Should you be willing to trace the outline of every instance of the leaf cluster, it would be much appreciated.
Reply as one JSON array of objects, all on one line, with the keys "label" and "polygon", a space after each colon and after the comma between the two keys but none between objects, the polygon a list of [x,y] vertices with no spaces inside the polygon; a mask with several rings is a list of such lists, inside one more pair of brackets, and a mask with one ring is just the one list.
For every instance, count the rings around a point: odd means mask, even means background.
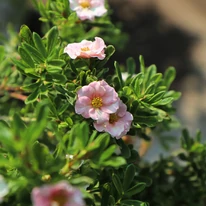
[{"label": "leaf cluster", "polygon": [[[113,45],[108,45],[105,50],[106,58],[100,61],[96,58],[86,59],[71,59],[64,51],[66,44],[87,39],[92,39],[96,36],[101,36],[110,42],[118,42],[121,38],[119,31],[110,21],[108,16],[97,19],[91,22],[87,21],[80,21],[75,13],[71,11],[67,0],[48,0],[46,4],[40,1],[32,0],[41,15],[40,20],[44,22],[43,36],[32,31],[25,25],[21,26],[17,40],[18,48],[9,42],[4,42],[4,46],[0,46],[0,83],[0,111],[2,115],[0,119],[0,174],[4,176],[9,186],[10,193],[5,197],[3,204],[27,206],[31,204],[30,194],[34,187],[65,180],[81,190],[87,205],[95,206],[116,205],[124,206],[129,205],[139,206],[158,205],[198,205],[202,206],[205,199],[205,158],[205,145],[200,142],[199,133],[196,138],[191,138],[185,129],[182,135],[182,147],[180,152],[151,164],[144,163],[137,150],[135,143],[137,136],[149,140],[148,132],[164,126],[170,128],[175,110],[172,103],[180,97],[180,93],[169,89],[175,77],[175,68],[169,67],[164,74],[158,73],[155,65],[146,67],[142,56],[139,57],[140,65],[138,70],[134,59],[128,58],[125,68],[127,75],[125,79],[122,74],[122,67],[114,61],[114,68],[108,67],[108,62],[116,50]],[[113,138],[107,133],[100,133],[95,130],[90,119],[85,119],[80,115],[76,114],[74,109],[78,89],[94,81],[98,81],[103,79],[118,92],[119,98],[126,104],[128,112],[132,113],[134,119],[130,130],[125,138],[117,140]],[[13,49],[8,52],[6,44]],[[195,194],[187,198],[188,192]]]}]

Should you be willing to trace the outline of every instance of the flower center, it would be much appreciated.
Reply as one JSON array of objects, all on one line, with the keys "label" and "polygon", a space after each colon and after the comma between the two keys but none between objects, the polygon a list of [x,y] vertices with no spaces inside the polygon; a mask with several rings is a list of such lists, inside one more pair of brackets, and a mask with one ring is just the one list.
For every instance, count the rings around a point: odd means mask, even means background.
[{"label": "flower center", "polygon": [[113,113],[114,114],[110,114],[109,121],[110,124],[112,124],[118,121],[119,118],[117,114]]},{"label": "flower center", "polygon": [[102,100],[100,97],[97,97],[93,98],[91,103],[94,108],[99,108],[103,105]]},{"label": "flower center", "polygon": [[80,4],[81,7],[85,8],[89,8],[90,6],[90,4],[88,0],[84,0],[86,1],[82,1]]},{"label": "flower center", "polygon": [[84,47],[80,49],[82,50],[80,51],[85,51],[83,52],[88,51],[90,50],[89,47]]},{"label": "flower center", "polygon": [[68,200],[66,199],[68,199],[66,195],[64,194],[57,194],[56,196],[55,194],[53,198],[52,196],[52,206],[64,206],[67,202]]},{"label": "flower center", "polygon": [[51,206],[63,206],[67,203],[67,199],[63,198],[64,199],[58,198],[53,198]]},{"label": "flower center", "polygon": [[68,199],[67,194],[66,195],[64,190],[60,190],[55,192],[57,193],[55,194],[53,194],[51,201],[51,206],[63,206],[67,203]]}]

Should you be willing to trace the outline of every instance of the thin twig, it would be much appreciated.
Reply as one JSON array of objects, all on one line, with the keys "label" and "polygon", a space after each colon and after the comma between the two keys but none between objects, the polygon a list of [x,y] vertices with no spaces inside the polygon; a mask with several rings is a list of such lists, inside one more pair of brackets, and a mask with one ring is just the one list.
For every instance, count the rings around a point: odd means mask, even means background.
[{"label": "thin twig", "polygon": [[10,96],[16,99],[18,99],[22,101],[25,101],[27,98],[27,96],[14,92],[8,94],[10,95]]}]

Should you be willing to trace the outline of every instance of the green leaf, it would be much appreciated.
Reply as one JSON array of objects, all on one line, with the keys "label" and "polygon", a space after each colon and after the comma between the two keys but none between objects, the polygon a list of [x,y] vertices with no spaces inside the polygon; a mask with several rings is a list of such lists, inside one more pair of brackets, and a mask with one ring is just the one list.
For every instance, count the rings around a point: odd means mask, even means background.
[{"label": "green leaf", "polygon": [[86,176],[78,176],[80,177],[75,177],[71,178],[70,183],[76,185],[83,185],[83,187],[86,183],[88,185],[89,184],[93,184],[94,183],[94,179],[91,178]]},{"label": "green leaf", "polygon": [[123,81],[121,72],[118,62],[115,61],[114,64],[115,69],[119,83],[121,89],[124,85],[124,82]]},{"label": "green leaf", "polygon": [[134,76],[130,84],[131,88],[133,88],[133,91],[137,98],[141,97],[141,91],[142,93],[141,89],[142,81],[142,75],[143,77],[142,73],[138,73],[140,74],[135,75],[135,78]]},{"label": "green leaf", "polygon": [[[108,145],[110,141],[110,137],[109,134],[105,133],[101,133],[103,134],[98,135],[96,139],[92,142],[92,144],[97,145],[98,145],[98,149],[97,154],[100,155],[101,155],[101,151],[102,153],[106,147],[107,148]],[[90,145],[86,146],[88,147],[87,149],[89,152],[90,148]]]},{"label": "green leaf", "polygon": [[136,65],[135,60],[131,57],[129,57],[126,61],[127,68],[128,72],[130,75],[134,75],[136,71]]},{"label": "green leaf", "polygon": [[145,183],[141,182],[142,183],[138,183],[128,190],[127,191],[125,194],[127,196],[131,197],[133,195],[137,194],[141,192],[145,189],[146,185]]},{"label": "green leaf", "polygon": [[146,203],[138,200],[122,200],[121,202],[121,206],[150,206]]},{"label": "green leaf", "polygon": [[152,179],[150,177],[138,175],[139,176],[135,177],[135,181],[136,180],[139,182],[144,182],[148,188],[149,187],[152,185]]},{"label": "green leaf", "polygon": [[49,31],[46,36],[47,36],[47,49],[48,55],[50,55],[55,47],[56,47],[56,45],[58,41],[58,34],[59,36],[58,32],[58,28],[55,26],[56,27],[52,27]]},{"label": "green leaf", "polygon": [[173,99],[174,101],[173,97],[167,97],[169,98],[164,98],[156,102],[152,103],[153,107],[155,105],[166,105],[172,103]]},{"label": "green leaf", "polygon": [[164,74],[164,79],[165,85],[168,89],[169,88],[171,84],[174,80],[176,75],[176,71],[174,67],[169,67]]},{"label": "green leaf", "polygon": [[98,69],[102,69],[102,68],[107,62],[113,54],[114,54],[115,50],[114,46],[111,45],[107,46],[107,47],[105,51],[106,57],[102,60],[97,62],[96,64],[96,68]]},{"label": "green leaf", "polygon": [[0,46],[0,62],[2,62],[4,58],[5,54],[5,50],[3,46],[1,44]]},{"label": "green leaf", "polygon": [[12,135],[13,136],[11,129],[7,126],[6,126],[4,122],[0,121],[0,142],[3,146],[5,148],[8,150],[8,149],[11,150],[7,152],[12,152],[13,154],[14,147],[13,149],[14,143]]},{"label": "green leaf", "polygon": [[105,68],[101,70],[96,74],[96,76],[99,80],[99,77],[101,79],[103,75],[107,73],[109,70],[109,68]]},{"label": "green leaf", "polygon": [[151,97],[148,102],[154,104],[158,101],[164,96],[166,92],[165,91],[161,91],[157,93],[153,96],[152,95],[152,99]]},{"label": "green leaf", "polygon": [[102,166],[106,166],[116,168],[118,168],[126,164],[126,160],[122,157],[110,157],[109,159],[101,163]]},{"label": "green leaf", "polygon": [[131,164],[127,166],[124,176],[123,185],[124,191],[126,191],[129,187],[130,185],[133,181],[135,174],[135,168],[133,164]]},{"label": "green leaf", "polygon": [[140,66],[140,70],[144,75],[145,71],[145,66],[144,59],[142,55],[139,56]]},{"label": "green leaf", "polygon": [[162,77],[162,73],[157,73],[155,74],[151,77],[150,82],[152,82],[153,84],[153,81],[156,85],[161,81]]},{"label": "green leaf", "polygon": [[192,146],[192,139],[190,137],[188,130],[184,129],[182,132],[182,141],[183,145],[182,143],[183,148],[186,148],[184,149],[190,150],[190,149]]},{"label": "green leaf", "polygon": [[5,167],[7,166],[9,162],[7,158],[2,155],[4,154],[0,154],[0,168]]},{"label": "green leaf", "polygon": [[[116,204],[115,202],[115,198],[111,195],[109,197],[109,204],[107,204],[112,206]],[[104,206],[103,204],[102,206]]]},{"label": "green leaf", "polygon": [[34,68],[35,66],[33,60],[30,55],[24,48],[20,47],[19,47],[18,51],[21,57],[24,61],[26,63],[28,63],[26,64],[30,66],[28,67]]},{"label": "green leaf", "polygon": [[109,201],[110,189],[111,191],[110,187],[111,187],[109,183],[105,183],[103,186],[102,191],[101,206],[108,205],[109,205]]},{"label": "green leaf", "polygon": [[[88,125],[85,121],[80,124],[77,124],[73,126],[70,134],[69,141],[69,147],[72,147],[72,151],[76,151],[87,150],[88,145],[87,147],[89,136],[89,129]],[[93,143],[94,145],[96,144],[94,143]],[[98,144],[97,144],[98,146],[100,145]],[[93,148],[88,148],[91,149]]]},{"label": "green leaf", "polygon": [[41,128],[44,128],[46,126],[47,118],[49,110],[48,106],[46,102],[40,102],[42,103],[38,103],[36,110],[36,122],[39,123],[40,126],[42,124]]},{"label": "green leaf", "polygon": [[36,101],[38,99],[39,93],[39,89],[38,88],[32,92],[27,98],[25,101],[25,104],[29,104]]},{"label": "green leaf", "polygon": [[157,70],[156,66],[155,65],[151,65],[147,68],[145,76],[146,74],[146,77],[145,78],[148,83],[150,83],[153,76],[156,74]]},{"label": "green leaf", "polygon": [[181,92],[178,92],[171,90],[167,92],[164,96],[164,98],[171,97],[174,99],[172,100],[178,100],[181,96]]},{"label": "green leaf", "polygon": [[40,36],[36,33],[34,31],[33,36],[34,43],[37,49],[42,55],[46,60],[47,57],[47,52],[45,47]]},{"label": "green leaf", "polygon": [[124,94],[128,96],[130,96],[132,93],[132,89],[128,86],[124,86],[123,89]]},{"label": "green leaf", "polygon": [[14,137],[18,139],[21,138],[21,134],[24,129],[25,129],[25,125],[24,123],[18,114],[14,114],[12,123],[12,127],[13,135],[16,136]]},{"label": "green leaf", "polygon": [[47,146],[43,144],[38,142],[39,141],[36,141],[33,146],[32,151],[33,149],[33,158],[34,156],[33,163],[33,168],[34,166],[38,167],[34,169],[38,169],[43,170],[45,169],[48,162],[49,160],[51,165],[51,163],[52,157],[50,152]]},{"label": "green leaf", "polygon": [[109,159],[112,154],[113,154],[116,149],[116,145],[112,145],[104,151],[100,158],[100,162],[102,162],[108,159],[108,157]]},{"label": "green leaf", "polygon": [[149,127],[151,127],[155,126],[158,121],[157,117],[153,116],[139,116],[139,114],[136,118],[137,123],[141,125],[145,125]]},{"label": "green leaf", "polygon": [[67,102],[66,104],[62,104],[60,108],[58,108],[58,115],[61,115],[62,114],[68,109],[69,105]]},{"label": "green leaf", "polygon": [[22,46],[27,52],[36,63],[43,63],[45,60],[44,56],[34,47],[26,43],[23,43]]},{"label": "green leaf", "polygon": [[19,35],[22,42],[26,42],[31,45],[34,45],[32,37],[32,33],[28,26],[24,25],[22,25],[20,29]]},{"label": "green leaf", "polygon": [[65,65],[65,61],[60,59],[53,59],[49,61],[48,60],[48,64],[53,65],[51,66],[56,66],[61,67]]},{"label": "green leaf", "polygon": [[49,65],[46,69],[48,73],[53,74],[58,74],[62,72],[62,68],[57,66],[53,66]]},{"label": "green leaf", "polygon": [[23,59],[18,60],[14,58],[13,58],[11,59],[14,64],[15,65],[16,65],[18,70],[20,70],[20,72],[24,72],[24,69],[30,66],[23,61],[21,60]]},{"label": "green leaf", "polygon": [[36,82],[34,83],[22,86],[21,88],[24,90],[28,91],[32,91],[37,88],[41,85],[41,82]]},{"label": "green leaf", "polygon": [[64,85],[66,83],[67,79],[65,75],[57,73],[50,73],[52,77],[53,78],[49,81],[54,82],[58,84],[63,84]]},{"label": "green leaf", "polygon": [[123,187],[121,182],[119,178],[116,174],[113,173],[112,176],[112,181],[118,193],[119,197],[122,197],[124,193],[123,192]]},{"label": "green leaf", "polygon": [[150,83],[150,84],[146,89],[144,93],[145,95],[150,94],[154,94],[156,85],[155,83]]},{"label": "green leaf", "polygon": [[82,134],[83,134],[82,137],[82,144],[83,148],[85,148],[88,142],[89,136],[89,127],[87,123],[86,122],[82,122],[79,128],[80,129]]}]

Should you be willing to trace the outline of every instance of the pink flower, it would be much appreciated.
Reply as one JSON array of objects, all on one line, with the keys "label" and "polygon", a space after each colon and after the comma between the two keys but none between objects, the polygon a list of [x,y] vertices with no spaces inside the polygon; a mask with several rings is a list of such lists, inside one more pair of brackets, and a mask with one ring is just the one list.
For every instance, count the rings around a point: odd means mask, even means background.
[{"label": "pink flower", "polygon": [[67,45],[64,50],[64,53],[67,53],[70,57],[70,58],[74,59],[79,58],[89,58],[96,57],[101,60],[103,60],[105,57],[104,48],[105,50],[106,46],[103,39],[99,37],[95,37],[95,41],[94,42],[90,41],[84,40],[79,43],[72,43]]},{"label": "pink flower", "polygon": [[77,100],[75,106],[75,111],[77,114],[81,114],[83,117],[88,118],[92,118],[93,120],[97,120],[97,122],[101,122],[104,121],[109,120],[109,114],[115,113],[119,107],[119,101],[118,95],[114,89],[114,88],[110,86],[103,80],[101,81],[95,81],[86,86],[84,86],[80,89],[79,89],[77,93],[78,93]]},{"label": "pink flower", "polygon": [[95,16],[99,17],[105,14],[107,11],[104,5],[104,0],[69,0],[70,4],[70,8],[74,11],[76,11],[78,17],[82,20],[87,20],[85,19],[92,20],[93,20]]},{"label": "pink flower", "polygon": [[114,113],[110,114],[109,120],[104,122],[94,122],[94,126],[96,130],[102,132],[102,131],[107,132],[112,136],[118,139],[125,135],[130,129],[133,118],[132,114],[126,111],[127,109],[126,105],[121,102],[123,101],[119,100],[119,109]]},{"label": "pink flower", "polygon": [[45,185],[41,187],[35,187],[32,191],[32,201],[34,206],[81,206],[85,206],[85,204],[82,198],[81,192],[77,189],[73,187],[66,182],[62,181],[54,185]]}]

